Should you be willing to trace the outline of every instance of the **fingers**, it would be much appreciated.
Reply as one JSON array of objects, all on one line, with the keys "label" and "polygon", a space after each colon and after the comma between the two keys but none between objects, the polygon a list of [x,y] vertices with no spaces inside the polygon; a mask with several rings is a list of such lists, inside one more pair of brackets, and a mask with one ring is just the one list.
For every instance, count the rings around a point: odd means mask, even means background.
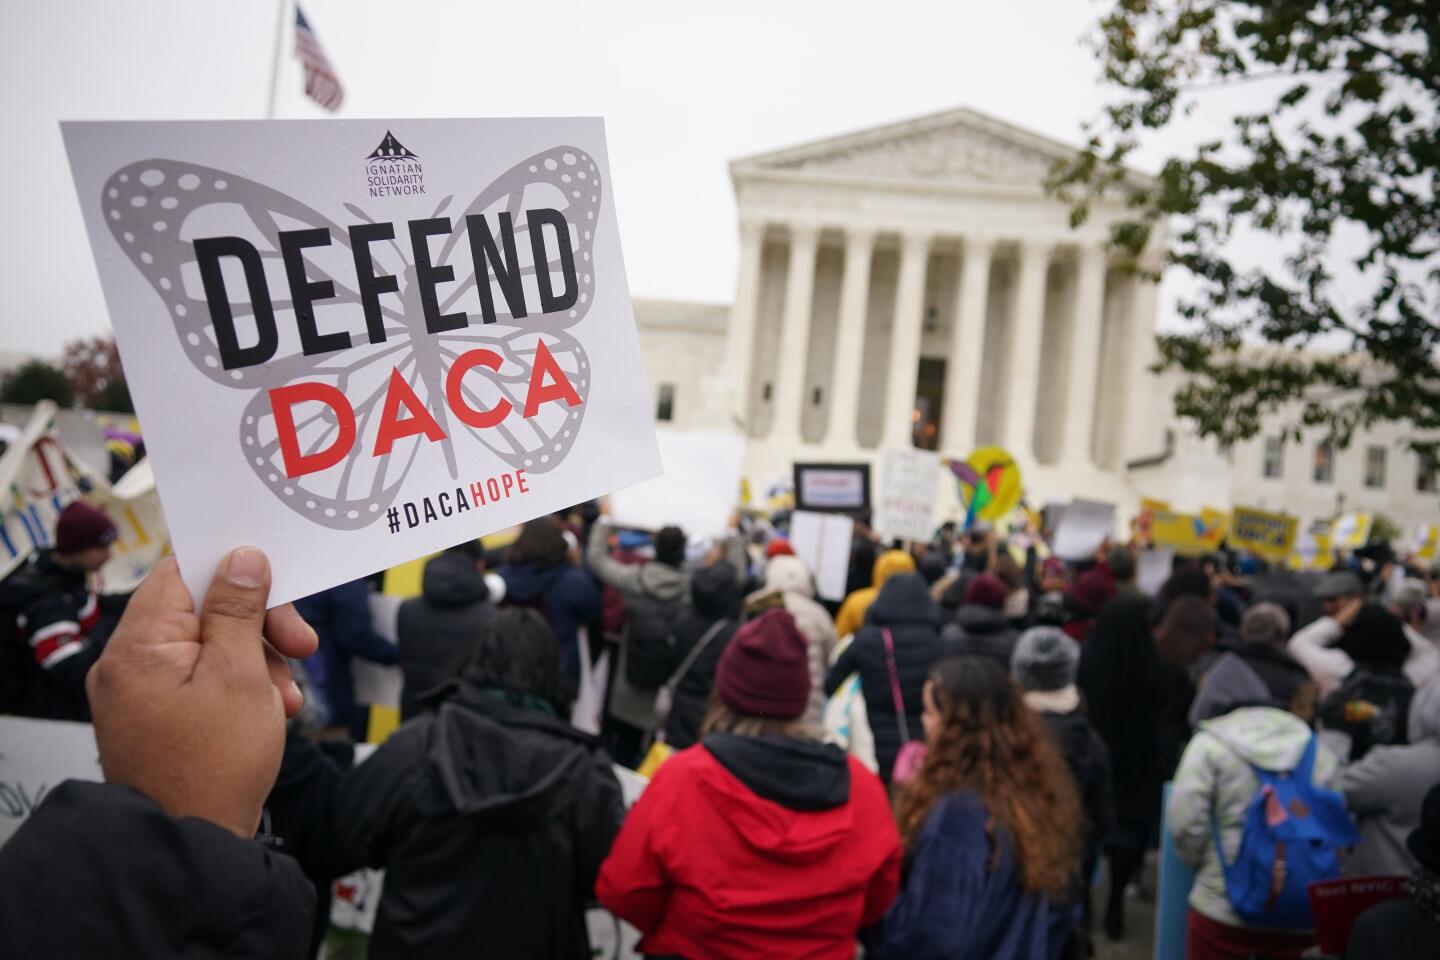
[{"label": "fingers", "polygon": [[318,638],[316,633],[291,604],[284,604],[268,611],[264,625],[264,634],[268,643],[283,656],[293,659],[302,659],[316,652],[318,644]]},{"label": "fingers", "polygon": [[[177,617],[193,614],[194,608],[190,594],[182,579],[175,559],[170,557],[162,560],[152,569],[127,603],[125,613],[106,647],[121,649],[131,646],[153,646],[181,639],[165,629],[156,629],[157,626],[173,623]],[[147,625],[144,629],[121,629],[128,623]]]},{"label": "fingers", "polygon": [[294,717],[304,705],[303,695],[295,682],[288,662],[268,641],[263,648],[271,681],[282,698],[286,717]]},{"label": "fingers", "polygon": [[218,654],[235,670],[261,670],[264,663],[262,631],[270,582],[268,559],[255,547],[242,547],[233,551],[223,559],[204,600],[201,616],[202,661]]}]

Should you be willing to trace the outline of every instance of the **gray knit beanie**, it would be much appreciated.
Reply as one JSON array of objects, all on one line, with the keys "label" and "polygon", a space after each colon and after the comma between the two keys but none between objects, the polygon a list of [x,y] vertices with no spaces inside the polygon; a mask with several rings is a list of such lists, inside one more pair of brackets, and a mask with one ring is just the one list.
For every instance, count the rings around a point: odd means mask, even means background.
[{"label": "gray knit beanie", "polygon": [[1020,637],[1012,654],[1011,667],[1013,678],[1027,691],[1047,691],[1063,689],[1075,682],[1080,653],[1078,644],[1060,629],[1052,626],[1037,626],[1026,630]]}]

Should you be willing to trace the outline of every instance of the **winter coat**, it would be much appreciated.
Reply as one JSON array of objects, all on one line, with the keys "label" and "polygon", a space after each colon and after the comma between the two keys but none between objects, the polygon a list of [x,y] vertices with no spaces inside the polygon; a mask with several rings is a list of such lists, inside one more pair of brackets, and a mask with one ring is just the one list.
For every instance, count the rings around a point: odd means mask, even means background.
[{"label": "winter coat", "polygon": [[834,624],[828,612],[815,600],[811,578],[803,560],[798,557],[781,555],[773,558],[766,565],[764,587],[746,598],[746,607],[752,614],[778,602],[792,615],[800,632],[807,642],[812,689],[810,705],[805,715],[806,721],[818,725],[821,721],[825,705],[824,680],[837,640]]},{"label": "winter coat", "polygon": [[600,873],[597,891],[601,904],[642,931],[641,952],[653,956],[681,955],[689,960],[733,960],[737,958],[801,958],[853,960],[857,931],[879,920],[894,897],[900,878],[900,849],[885,790],[875,776],[833,746],[808,741],[712,734],[701,744],[672,756],[660,769],[628,816]]},{"label": "winter coat", "polygon": [[369,603],[369,588],[366,580],[362,579],[338,585],[325,591],[295,601],[295,608],[318,634],[318,651],[304,662],[311,676],[319,686],[328,709],[329,723],[350,730],[356,725],[357,719],[351,661],[356,656],[383,665],[392,665],[398,662],[398,647],[374,630]]},{"label": "winter coat", "polygon": [[[1189,899],[1190,907],[1211,920],[1233,926],[1241,925],[1227,898],[1222,868],[1216,854],[1211,821],[1218,822],[1226,862],[1232,862],[1238,853],[1246,811],[1260,785],[1251,765],[1278,771],[1293,770],[1299,763],[1313,735],[1309,726],[1287,711],[1267,706],[1238,708],[1215,719],[1203,721],[1182,756],[1165,817],[1179,858],[1198,872]],[[1324,745],[1318,745],[1314,765],[1313,782],[1321,787],[1334,788],[1338,773],[1338,760]]]},{"label": "winter coat", "polygon": [[504,564],[495,571],[506,583],[505,605],[534,607],[550,625],[560,646],[566,679],[571,689],[577,689],[580,679],[580,654],[578,634],[581,627],[589,627],[591,637],[598,643],[602,607],[600,587],[589,573],[575,566],[564,564],[543,569],[533,564],[517,565]]},{"label": "winter coat", "polygon": [[1079,907],[1054,906],[1046,897],[1027,893],[1021,885],[1012,840],[1002,825],[994,827],[994,852],[987,824],[990,818],[982,799],[969,790],[943,796],[927,817],[909,859],[905,881],[898,898],[881,923],[864,936],[867,960],[907,960],[911,958],[985,958],[989,960],[1056,960],[1079,917]]},{"label": "winter coat", "polygon": [[1234,653],[1250,667],[1267,688],[1276,706],[1285,707],[1307,721],[1313,719],[1317,705],[1318,688],[1305,668],[1282,647],[1271,644],[1247,641],[1237,638],[1219,642],[1212,651],[1217,657],[1226,653]]},{"label": "winter coat", "polygon": [[842,604],[835,618],[835,631],[838,638],[855,634],[864,623],[867,611],[878,597],[880,591],[888,579],[896,574],[914,572],[916,568],[914,560],[908,553],[898,550],[891,550],[883,553],[875,559],[871,586],[850,593]]},{"label": "winter coat", "polygon": [[501,691],[483,690],[464,677],[450,700],[400,727],[369,760],[350,771],[340,785],[335,814],[337,843],[343,855],[358,863],[387,870],[369,949],[369,958],[485,956],[577,960],[591,956],[583,914],[598,870],[623,816],[620,788],[608,761],[593,739],[539,708],[512,703]]},{"label": "winter coat", "polygon": [[1352,875],[1401,875],[1411,873],[1417,865],[1405,844],[1409,833],[1420,825],[1421,804],[1426,793],[1440,778],[1440,678],[1434,678],[1417,692],[1411,702],[1408,720],[1408,745],[1376,746],[1341,772],[1339,786],[1357,822],[1361,839],[1346,862],[1345,871]]},{"label": "winter coat", "polygon": [[1434,960],[1437,944],[1440,940],[1440,918],[1426,914],[1411,897],[1382,901],[1366,911],[1354,923],[1344,960]]},{"label": "winter coat", "polygon": [[421,596],[405,601],[399,608],[397,623],[398,656],[404,682],[400,705],[402,722],[419,714],[421,696],[459,675],[471,656],[479,636],[494,614],[485,577],[477,568],[473,559],[459,552],[450,551],[439,554],[426,563],[423,573]]},{"label": "winter coat", "polygon": [[316,906],[308,956],[315,958],[328,930],[332,901],[332,880],[350,871],[353,865],[343,862],[335,848],[333,826],[334,798],[343,771],[311,739],[291,729],[287,733],[279,772],[265,804],[269,819],[269,832],[281,841],[278,851],[296,860],[314,890]]},{"label": "winter coat", "polygon": [[678,682],[665,728],[666,743],[677,751],[696,744],[709,705],[717,664],[741,623],[742,603],[740,589],[730,574],[728,563],[694,571],[691,581],[691,604],[676,627],[677,653],[686,658],[714,627],[715,632]]},{"label": "winter coat", "polygon": [[84,680],[102,650],[101,638],[94,635],[101,618],[97,597],[91,592],[86,572],[58,564],[49,550],[41,550],[0,584],[0,614],[10,621],[0,625],[0,712],[36,718],[87,722],[90,718]]},{"label": "winter coat", "polygon": [[0,850],[0,948],[8,958],[141,958],[159,960],[224,957],[239,960],[302,960],[307,956],[316,897],[297,863],[258,841],[241,839],[224,827],[195,817],[172,818],[147,796],[123,786],[69,780],[59,784]]},{"label": "winter coat", "polygon": [[1005,611],[977,604],[964,604],[957,610],[953,621],[945,626],[943,635],[958,653],[991,657],[1008,670],[1012,654],[1018,639],[1018,635]]},{"label": "winter coat", "polygon": [[1111,766],[1108,749],[1080,708],[1064,713],[1039,711],[1039,715],[1053,734],[1072,773],[1087,821],[1082,857],[1086,881],[1098,857],[1100,845],[1112,827],[1115,814]]},{"label": "winter coat", "polygon": [[939,614],[919,574],[903,574],[889,578],[867,613],[866,622],[831,667],[826,680],[826,695],[833,693],[850,674],[858,672],[875,743],[876,758],[882,778],[887,784],[901,741],[882,630],[889,627],[893,639],[895,660],[910,739],[924,739],[920,718],[923,710],[922,691],[933,663],[956,651],[941,637],[938,628]]},{"label": "winter coat", "polygon": [[[1327,616],[1323,616],[1293,634],[1288,643],[1288,652],[1306,668],[1319,687],[1321,697],[1326,696],[1340,685],[1354,670],[1355,663],[1350,656],[1335,646],[1344,636],[1344,628],[1335,620]],[[1404,629],[1411,649],[1404,666],[1404,673],[1417,688],[1440,672],[1440,650],[1407,625]]]}]

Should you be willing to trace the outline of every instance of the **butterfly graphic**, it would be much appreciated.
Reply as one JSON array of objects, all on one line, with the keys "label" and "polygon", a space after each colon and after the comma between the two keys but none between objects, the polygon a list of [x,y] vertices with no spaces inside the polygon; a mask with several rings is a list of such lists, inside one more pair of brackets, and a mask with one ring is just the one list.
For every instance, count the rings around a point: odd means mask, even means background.
[{"label": "butterfly graphic", "polygon": [[[576,147],[559,145],[521,161],[499,177],[451,218],[452,232],[432,239],[432,264],[453,269],[454,281],[434,286],[441,313],[465,310],[470,326],[437,335],[427,332],[415,266],[395,240],[369,244],[376,271],[398,277],[399,291],[380,295],[384,339],[374,344],[366,335],[360,295],[338,278],[355,275],[348,230],[306,204],[248,177],[183,161],[156,158],[128,164],[107,177],[100,200],[105,221],[120,248],[164,304],[170,324],[191,366],[214,383],[251,394],[236,427],[239,454],[269,491],[294,512],[331,529],[359,530],[377,520],[394,501],[415,461],[437,443],[452,479],[459,479],[456,445],[482,444],[513,468],[541,474],[557,468],[577,442],[592,373],[589,357],[571,329],[584,319],[595,296],[594,240],[603,199],[596,160]],[[192,240],[234,235],[250,242],[261,255],[281,342],[274,358],[260,365],[223,369]],[[467,215],[484,215],[491,225],[505,212],[514,224],[516,253],[529,310],[538,306],[537,270],[558,277],[560,261],[534,262],[527,210],[559,210],[570,234],[578,296],[570,309],[515,318],[498,286],[489,290],[496,322],[481,325],[481,285],[494,286],[492,276],[477,277],[468,244],[462,241]],[[345,393],[354,409],[357,439],[348,455],[332,467],[291,479],[284,468],[268,390],[300,381],[324,383]],[[579,405],[545,403],[533,418],[508,417],[494,428],[476,429],[452,416],[445,402],[445,372],[461,353],[483,347],[502,357],[498,370],[478,366],[464,376],[462,392],[470,406],[484,411],[505,400],[522,410],[538,346],[542,341],[582,401]],[[351,347],[310,357],[302,353],[277,236],[281,231],[323,227],[332,244],[303,251],[308,280],[333,282],[335,297],[315,302],[316,325],[321,331],[349,331]],[[373,456],[369,440],[376,433],[391,372],[398,370],[446,434],[433,444],[418,434],[397,441],[387,456]],[[341,428],[331,409],[322,406],[310,416],[300,407],[295,425],[302,455],[325,450]],[[244,278],[223,261],[233,316],[242,332],[254,311]],[[376,222],[362,208],[346,202],[344,210],[360,223]],[[445,196],[430,217],[444,216],[454,197]],[[406,235],[404,222],[395,224],[397,237]]]}]

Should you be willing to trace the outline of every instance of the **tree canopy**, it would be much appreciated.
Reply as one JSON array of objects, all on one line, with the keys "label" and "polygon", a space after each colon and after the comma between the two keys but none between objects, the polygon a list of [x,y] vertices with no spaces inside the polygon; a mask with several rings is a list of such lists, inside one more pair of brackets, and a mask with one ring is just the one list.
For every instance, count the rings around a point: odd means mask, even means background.
[{"label": "tree canopy", "polygon": [[[1185,329],[1158,337],[1159,367],[1188,374],[1176,398],[1176,414],[1194,421],[1201,433],[1227,443],[1257,435],[1267,414],[1283,412],[1286,436],[1317,429],[1344,447],[1356,429],[1383,422],[1408,422],[1416,428],[1408,443],[1428,455],[1438,446],[1419,432],[1440,428],[1440,202],[1440,6],[1429,0],[1115,0],[1094,37],[1106,80],[1117,89],[1076,160],[1057,169],[1050,186],[1072,205],[1072,221],[1082,223],[1096,197],[1121,195],[1135,214],[1112,228],[1112,246],[1128,255],[1136,270],[1161,220],[1170,226],[1168,263],[1193,275],[1196,288],[1179,305]],[[1237,85],[1254,95],[1226,135],[1168,159],[1155,179],[1127,176],[1125,162],[1161,132],[1181,122],[1207,90]],[[1282,267],[1239,262],[1233,242],[1240,233],[1268,237],[1284,251]],[[1355,248],[1346,265],[1335,252]]]},{"label": "tree canopy", "polygon": [[0,385],[0,402],[19,404],[34,404],[47,399],[63,407],[73,406],[75,391],[70,381],[61,370],[41,360],[31,360],[17,368]]}]

